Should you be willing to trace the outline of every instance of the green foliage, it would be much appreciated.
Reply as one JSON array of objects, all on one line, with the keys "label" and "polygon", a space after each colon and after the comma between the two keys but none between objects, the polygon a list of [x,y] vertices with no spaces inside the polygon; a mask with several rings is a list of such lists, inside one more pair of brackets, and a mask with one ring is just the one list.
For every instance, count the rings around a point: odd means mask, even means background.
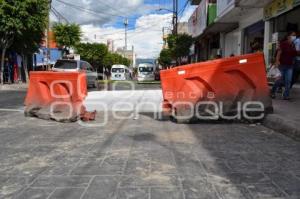
[{"label": "green foliage", "polygon": [[169,49],[170,49],[171,55],[174,60],[176,60],[179,58],[184,57],[189,55],[191,45],[193,44],[193,38],[190,36],[186,34],[180,34],[176,35],[170,35],[167,40]]},{"label": "green foliage", "polygon": [[170,66],[172,61],[172,57],[170,49],[164,49],[160,52],[159,63],[164,67]]},{"label": "green foliage", "polygon": [[118,64],[120,64],[128,66],[130,65],[130,60],[118,54],[114,53],[108,53],[104,58],[103,62],[104,66],[109,68],[113,65]]},{"label": "green foliage", "polygon": [[43,36],[45,29],[47,25],[47,19],[49,8],[48,4],[48,0],[17,0],[13,1],[9,0],[0,0],[0,49],[8,48],[12,45],[17,48],[16,51],[22,52],[31,53],[36,50]]},{"label": "green foliage", "polygon": [[80,42],[81,34],[81,30],[79,25],[75,24],[69,24],[55,23],[53,26],[54,38],[58,45],[64,48],[65,49],[72,47],[74,47]]},{"label": "green foliage", "polygon": [[129,60],[118,54],[108,52],[107,46],[103,44],[89,43],[81,43],[77,45],[76,46],[76,53],[80,55],[82,60],[88,61],[90,63],[96,68],[100,69],[101,71],[103,66],[104,66],[108,68],[115,64],[122,64],[128,66],[130,65],[130,60]]},{"label": "green foliage", "polygon": [[103,60],[106,55],[107,55],[108,51],[107,46],[103,44],[89,43],[81,43],[77,45],[76,46],[76,53],[79,54],[80,54],[81,58],[82,59],[89,62],[91,64],[96,68],[99,68],[103,66]]},{"label": "green foliage", "polygon": [[48,0],[0,0],[0,51],[2,52],[1,59],[1,67],[0,80],[2,77],[2,72],[4,68],[4,61],[5,53],[7,49],[12,48],[16,51],[23,54],[30,54],[36,51],[42,39],[43,35],[48,23],[48,19],[49,7]]}]

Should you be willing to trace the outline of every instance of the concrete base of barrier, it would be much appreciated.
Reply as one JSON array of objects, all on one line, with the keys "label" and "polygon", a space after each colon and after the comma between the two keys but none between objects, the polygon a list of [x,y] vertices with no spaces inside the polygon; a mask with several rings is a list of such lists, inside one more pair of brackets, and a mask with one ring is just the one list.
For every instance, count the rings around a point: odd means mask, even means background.
[{"label": "concrete base of barrier", "polygon": [[54,113],[52,115],[50,108],[51,107],[44,107],[32,106],[28,106],[27,108],[26,106],[24,113],[26,117],[35,117],[40,119],[49,120],[54,120],[54,121],[66,123],[71,122],[75,122],[79,119],[79,115],[75,113],[72,113],[70,114],[68,109],[66,108],[60,108],[59,110],[55,110],[53,111]]},{"label": "concrete base of barrier", "polygon": [[96,111],[92,112],[87,112],[84,106],[79,106],[78,111],[76,111],[70,112],[69,107],[64,107],[60,106],[60,107],[52,111],[50,107],[29,106],[28,105],[25,109],[24,113],[26,117],[35,117],[40,119],[49,120],[53,120],[58,122],[67,123],[75,122],[79,120],[81,120],[85,122],[95,120],[96,115]]}]

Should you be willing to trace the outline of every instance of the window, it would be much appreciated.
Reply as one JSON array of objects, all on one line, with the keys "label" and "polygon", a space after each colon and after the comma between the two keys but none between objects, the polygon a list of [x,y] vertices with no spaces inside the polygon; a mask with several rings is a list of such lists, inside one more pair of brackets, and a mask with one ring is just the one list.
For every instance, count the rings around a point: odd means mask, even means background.
[{"label": "window", "polygon": [[55,65],[54,68],[61,69],[77,69],[77,63],[76,61],[68,60],[58,60]]},{"label": "window", "polygon": [[87,62],[88,68],[88,70],[92,72],[94,72],[95,71],[93,67],[88,63]]},{"label": "window", "polygon": [[139,70],[139,72],[153,72],[153,67],[140,67]]},{"label": "window", "polygon": [[80,62],[80,69],[83,70],[87,70],[87,68],[88,68],[86,63],[84,62]]},{"label": "window", "polygon": [[122,68],[112,68],[112,73],[124,73],[125,70]]}]

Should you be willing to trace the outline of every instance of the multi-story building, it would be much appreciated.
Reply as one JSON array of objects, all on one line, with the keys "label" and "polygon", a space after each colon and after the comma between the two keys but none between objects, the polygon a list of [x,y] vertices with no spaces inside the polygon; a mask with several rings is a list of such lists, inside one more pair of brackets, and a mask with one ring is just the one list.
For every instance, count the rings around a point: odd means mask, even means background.
[{"label": "multi-story building", "polygon": [[114,40],[110,39],[108,39],[107,42],[107,47],[109,52],[114,52]]},{"label": "multi-story building", "polygon": [[189,20],[189,32],[196,38],[194,56],[194,61],[201,61],[211,59],[218,55],[225,57],[256,52],[260,51],[265,53],[267,62],[274,56],[277,41],[281,39],[284,34],[288,31],[293,30],[297,31],[300,26],[299,16],[300,10],[300,0],[213,0],[192,0],[192,4],[198,6]]},{"label": "multi-story building", "polygon": [[179,22],[177,26],[177,30],[179,34],[188,34],[189,33],[188,28],[188,22]]}]

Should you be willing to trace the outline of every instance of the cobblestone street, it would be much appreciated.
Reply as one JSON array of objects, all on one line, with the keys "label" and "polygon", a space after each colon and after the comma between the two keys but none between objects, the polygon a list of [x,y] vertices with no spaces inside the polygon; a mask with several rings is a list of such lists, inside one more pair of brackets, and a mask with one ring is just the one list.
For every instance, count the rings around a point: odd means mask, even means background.
[{"label": "cobblestone street", "polygon": [[[300,151],[300,144],[278,133],[274,132],[259,125],[233,124],[197,124],[187,125],[155,120],[150,115],[142,115],[137,119],[110,120],[106,126],[94,128],[83,127],[77,124],[62,124],[31,118],[24,118],[22,113],[5,113],[1,112],[0,131],[1,152],[0,179],[0,198],[99,198],[107,199],[112,198],[158,198],[187,199],[208,198],[300,198],[300,159],[297,155]],[[121,113],[125,116],[131,113]]]}]

